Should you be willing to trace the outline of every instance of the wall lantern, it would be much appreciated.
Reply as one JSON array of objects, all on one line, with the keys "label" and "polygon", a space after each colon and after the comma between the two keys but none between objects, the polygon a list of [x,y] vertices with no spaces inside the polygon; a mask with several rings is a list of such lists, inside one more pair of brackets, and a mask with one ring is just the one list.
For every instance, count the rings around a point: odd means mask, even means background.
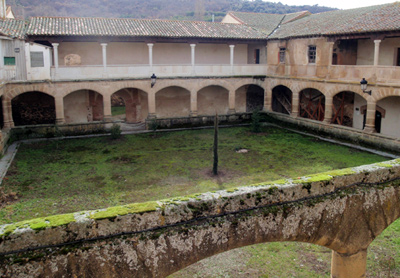
[{"label": "wall lantern", "polygon": [[155,74],[153,72],[153,75],[151,77],[151,88],[153,88],[154,84],[155,86],[156,80],[157,78]]},{"label": "wall lantern", "polygon": [[16,48],[14,49],[15,53],[20,53],[20,48]]},{"label": "wall lantern", "polygon": [[367,84],[368,84],[367,80],[364,79],[366,78],[363,78],[360,83],[361,85],[361,90],[365,93],[369,94],[371,97],[372,92],[370,89],[368,92],[367,88]]}]

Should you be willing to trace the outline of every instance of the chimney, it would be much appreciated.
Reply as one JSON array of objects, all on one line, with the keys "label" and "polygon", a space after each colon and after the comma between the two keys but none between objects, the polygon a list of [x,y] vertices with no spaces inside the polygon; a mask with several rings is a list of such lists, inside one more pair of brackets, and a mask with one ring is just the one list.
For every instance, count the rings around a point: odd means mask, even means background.
[{"label": "chimney", "polygon": [[6,17],[6,11],[7,13],[6,6],[6,0],[0,0],[0,17],[1,19],[5,19]]}]

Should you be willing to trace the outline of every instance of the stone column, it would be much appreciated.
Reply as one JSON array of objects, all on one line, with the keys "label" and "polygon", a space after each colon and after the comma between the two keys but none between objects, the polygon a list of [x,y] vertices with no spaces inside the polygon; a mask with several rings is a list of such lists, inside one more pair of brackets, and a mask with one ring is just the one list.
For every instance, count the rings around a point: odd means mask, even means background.
[{"label": "stone column", "polygon": [[196,44],[190,44],[191,50],[191,58],[192,74],[196,73],[195,72],[195,50]]},{"label": "stone column", "polygon": [[372,133],[377,131],[375,129],[375,124],[376,106],[376,102],[374,101],[372,102],[367,102],[366,119],[365,127],[364,128],[364,132]]},{"label": "stone column", "polygon": [[264,94],[264,108],[262,108],[266,111],[272,111],[272,91],[270,87],[271,86],[266,86],[266,88]]},{"label": "stone column", "polygon": [[198,115],[197,98],[197,91],[194,90],[190,92],[190,116],[194,117]]},{"label": "stone column", "polygon": [[3,109],[4,127],[5,129],[9,129],[15,126],[14,125],[14,124],[12,116],[12,111],[11,100],[6,100],[4,96],[3,95],[2,101]]},{"label": "stone column", "polygon": [[103,96],[103,102],[104,114],[103,121],[107,122],[111,122],[112,118],[111,105],[111,96]]},{"label": "stone column", "polygon": [[147,46],[148,46],[149,58],[149,64],[151,70],[153,66],[153,48],[154,44],[152,43],[148,43]]},{"label": "stone column", "polygon": [[299,98],[300,92],[294,93],[292,91],[292,103],[291,112],[291,116],[295,118],[299,116]]},{"label": "stone column", "polygon": [[64,124],[65,122],[64,110],[64,106],[63,97],[61,96],[56,96],[55,99],[55,104],[56,120],[56,124]]},{"label": "stone column", "polygon": [[155,90],[151,89],[148,94],[148,103],[149,111],[148,118],[156,118],[156,103],[155,94]]},{"label": "stone column", "polygon": [[366,269],[367,251],[363,250],[351,255],[338,253],[332,250],[331,276],[333,278],[342,278],[355,277],[359,278],[366,277]]},{"label": "stone column", "polygon": [[326,123],[330,124],[332,119],[333,107],[333,100],[332,96],[325,96],[325,109],[324,118],[323,122]]},{"label": "stone column", "polygon": [[230,62],[231,70],[231,74],[233,74],[234,58],[234,49],[235,45],[229,45],[230,49]]},{"label": "stone column", "polygon": [[328,60],[328,66],[331,66],[332,64],[333,54],[334,42],[328,42],[329,52],[328,50],[329,55]]},{"label": "stone column", "polygon": [[52,43],[54,54],[54,60],[55,74],[57,77],[57,73],[59,66],[59,60],[58,49],[59,43]]},{"label": "stone column", "polygon": [[229,93],[229,107],[228,114],[235,114],[236,112],[235,107],[236,91],[234,90],[230,90]]},{"label": "stone column", "polygon": [[374,66],[378,66],[379,62],[379,56],[380,46],[381,40],[374,40],[375,47],[374,54]]},{"label": "stone column", "polygon": [[104,73],[107,73],[107,53],[106,46],[107,48],[107,43],[101,43],[102,49],[102,55],[103,67]]}]

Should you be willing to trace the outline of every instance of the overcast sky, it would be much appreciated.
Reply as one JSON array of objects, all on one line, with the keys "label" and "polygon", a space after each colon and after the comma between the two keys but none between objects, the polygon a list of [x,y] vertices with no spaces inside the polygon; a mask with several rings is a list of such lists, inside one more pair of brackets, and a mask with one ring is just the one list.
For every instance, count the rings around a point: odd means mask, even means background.
[{"label": "overcast sky", "polygon": [[335,8],[344,9],[348,9],[376,5],[396,2],[396,0],[268,0],[271,2],[281,2],[282,4],[293,5],[314,5],[318,4],[320,6],[325,6]]}]

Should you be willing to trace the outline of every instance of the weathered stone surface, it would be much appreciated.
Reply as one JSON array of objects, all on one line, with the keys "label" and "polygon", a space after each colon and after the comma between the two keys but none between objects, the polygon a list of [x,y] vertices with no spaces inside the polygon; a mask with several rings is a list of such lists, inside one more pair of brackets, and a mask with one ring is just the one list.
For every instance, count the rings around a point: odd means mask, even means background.
[{"label": "weathered stone surface", "polygon": [[[278,241],[301,241],[325,246],[335,251],[337,265],[333,267],[340,278],[352,264],[345,259],[365,250],[376,236],[400,216],[400,181],[400,159],[387,162],[341,170],[290,180],[286,180],[179,198],[78,213],[1,226],[2,239],[0,244],[1,260],[0,277],[164,277],[201,259],[235,248],[258,243]],[[357,257],[357,264],[362,266],[359,273],[365,273],[364,260]],[[33,251],[23,250],[28,248],[38,248]],[[15,254],[5,254],[15,250]]]}]

